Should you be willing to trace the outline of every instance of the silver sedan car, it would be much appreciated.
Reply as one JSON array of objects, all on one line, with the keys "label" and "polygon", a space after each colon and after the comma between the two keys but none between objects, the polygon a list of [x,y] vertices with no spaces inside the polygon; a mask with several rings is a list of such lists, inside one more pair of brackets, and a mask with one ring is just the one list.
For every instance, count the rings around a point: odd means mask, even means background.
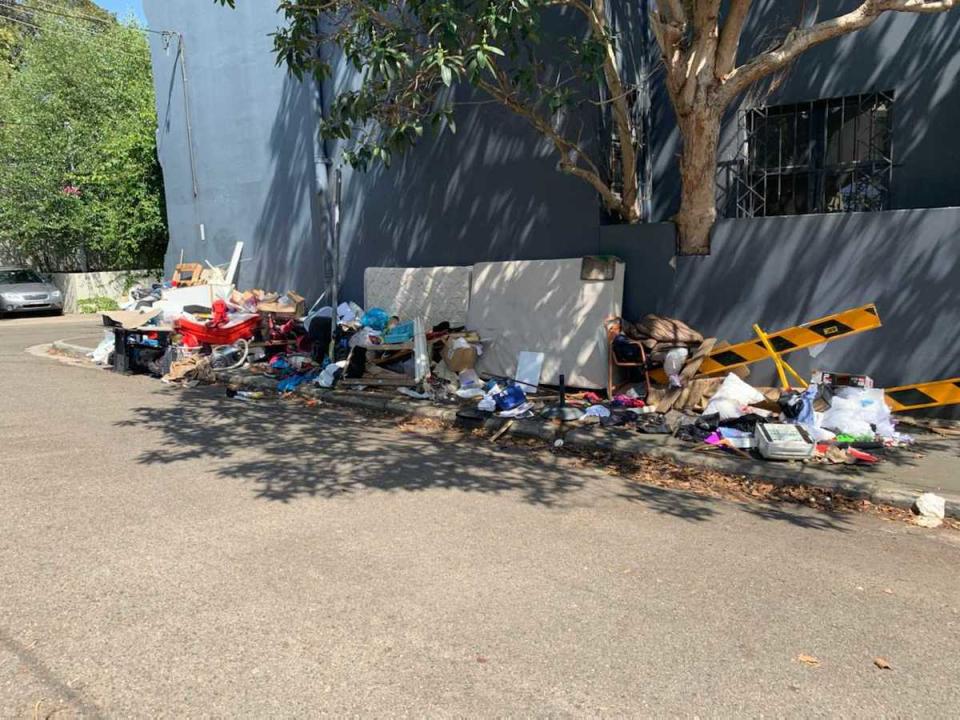
[{"label": "silver sedan car", "polygon": [[0,266],[0,317],[7,313],[34,312],[47,312],[62,313],[63,305],[63,298],[60,290],[32,269],[9,266]]}]

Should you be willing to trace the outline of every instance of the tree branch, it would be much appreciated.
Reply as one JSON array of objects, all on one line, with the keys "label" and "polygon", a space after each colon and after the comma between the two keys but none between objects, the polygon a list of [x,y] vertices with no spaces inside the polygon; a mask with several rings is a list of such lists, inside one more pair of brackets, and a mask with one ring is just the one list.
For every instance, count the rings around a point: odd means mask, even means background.
[{"label": "tree branch", "polygon": [[[621,212],[630,208],[624,208],[622,200],[602,179],[597,167],[577,144],[567,139],[554,128],[551,123],[532,108],[518,99],[502,70],[494,68],[497,84],[481,79],[476,82],[479,87],[525,119],[541,134],[552,142],[560,157],[560,168],[565,172],[587,181],[600,195],[606,207],[612,211]],[[580,167],[580,161],[586,162],[587,167]]]},{"label": "tree branch", "polygon": [[759,55],[732,71],[724,84],[724,99],[728,102],[756,81],[783,68],[807,50],[831,39],[845,35],[873,24],[879,17],[888,12],[935,13],[947,11],[960,6],[960,0],[866,0],[852,11],[840,16],[817,23],[807,28],[792,30],[777,48]]},{"label": "tree branch", "polygon": [[664,0],[662,10],[668,21],[681,25],[685,25],[687,21],[683,0]]},{"label": "tree branch", "polygon": [[715,71],[716,78],[722,79],[733,70],[745,20],[751,5],[751,0],[730,0],[730,4],[726,14],[720,36],[716,54]]},{"label": "tree branch", "polygon": [[650,11],[650,26],[661,52],[661,56],[666,72],[666,85],[674,107],[679,112],[680,95],[685,75],[684,53],[682,48],[683,28],[663,18],[656,11]]},{"label": "tree branch", "polygon": [[578,10],[587,19],[592,35],[604,46],[603,69],[605,81],[610,93],[611,108],[622,156],[624,187],[623,204],[630,207],[636,203],[639,191],[639,183],[637,175],[636,153],[632,119],[614,47],[605,22],[605,0],[593,0],[592,7],[581,0],[559,0],[559,4],[565,4]]}]

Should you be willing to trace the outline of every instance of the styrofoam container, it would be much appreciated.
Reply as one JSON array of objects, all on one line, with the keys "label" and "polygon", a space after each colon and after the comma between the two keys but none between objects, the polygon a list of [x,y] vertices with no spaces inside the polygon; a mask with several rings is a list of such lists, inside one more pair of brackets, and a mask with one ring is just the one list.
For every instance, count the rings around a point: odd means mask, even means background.
[{"label": "styrofoam container", "polygon": [[758,451],[764,458],[774,460],[793,460],[809,458],[812,454],[814,449],[814,442],[802,426],[790,424],[768,423],[760,423],[756,425],[755,436]]}]

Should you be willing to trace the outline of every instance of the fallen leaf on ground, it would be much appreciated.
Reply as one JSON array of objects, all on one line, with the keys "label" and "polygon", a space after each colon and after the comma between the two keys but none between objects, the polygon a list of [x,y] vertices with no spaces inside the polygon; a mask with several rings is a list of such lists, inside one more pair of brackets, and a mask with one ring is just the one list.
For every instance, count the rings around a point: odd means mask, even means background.
[{"label": "fallen leaf on ground", "polygon": [[812,667],[819,667],[821,663],[819,659],[814,656],[805,654],[799,654],[796,659],[800,662]]},{"label": "fallen leaf on ground", "polygon": [[892,667],[886,659],[882,657],[876,657],[873,662],[877,668],[885,670],[892,670]]},{"label": "fallen leaf on ground", "polygon": [[488,662],[488,658],[481,656],[477,656],[476,661],[479,663],[483,664]]}]

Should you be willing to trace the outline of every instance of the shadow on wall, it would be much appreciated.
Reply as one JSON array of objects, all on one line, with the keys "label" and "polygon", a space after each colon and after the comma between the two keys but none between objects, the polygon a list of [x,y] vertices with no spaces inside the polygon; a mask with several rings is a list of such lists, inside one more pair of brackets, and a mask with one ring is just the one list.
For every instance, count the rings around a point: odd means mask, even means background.
[{"label": "shadow on wall", "polygon": [[352,296],[361,297],[363,273],[366,266],[410,266],[467,265],[482,261],[575,257],[596,252],[598,208],[594,192],[580,180],[558,173],[556,156],[525,124],[498,105],[469,105],[458,112],[456,135],[448,131],[427,138],[397,161],[393,169],[378,167],[366,173],[350,172],[345,173],[343,240],[343,285]]},{"label": "shadow on wall", "polygon": [[316,169],[316,126],[317,116],[311,83],[301,83],[289,73],[284,79],[280,102],[269,139],[269,152],[271,164],[263,193],[264,205],[254,232],[255,246],[250,253],[245,247],[241,272],[241,287],[259,286],[281,292],[292,290],[306,296],[309,304],[324,290],[323,274],[326,261],[327,227],[325,206],[318,192]]},{"label": "shadow on wall", "polygon": [[[603,249],[619,253],[627,262],[627,315],[657,312],[682,318],[704,333],[734,342],[750,339],[753,322],[771,331],[875,301],[884,327],[827,344],[815,359],[806,350],[790,354],[790,362],[804,375],[813,367],[871,374],[882,387],[960,376],[960,334],[955,329],[960,323],[960,208],[767,218],[720,221],[715,230],[712,256],[676,258],[676,272],[669,270],[673,226],[659,225],[604,232]],[[770,368],[757,367],[756,383],[773,376]],[[645,285],[644,275],[660,276],[658,281]]]},{"label": "shadow on wall", "polygon": [[[960,147],[954,129],[960,122],[960,93],[956,92],[960,67],[960,9],[937,15],[892,13],[866,29],[809,50],[785,72],[774,91],[766,95],[762,86],[745,96],[742,105],[772,105],[848,96],[880,90],[894,90],[893,153],[895,164],[892,193],[892,209],[960,206],[960,185],[957,181]],[[664,222],[678,210],[680,180],[677,158],[681,143],[662,80],[663,68],[658,65],[654,75],[654,158],[655,192],[653,218]],[[817,3],[767,1],[755,4],[746,27],[739,61],[768,47]],[[720,158],[731,159],[738,150],[735,108],[726,118]],[[824,8],[820,13],[821,20],[853,7],[857,3],[847,0],[838,8]]]}]

